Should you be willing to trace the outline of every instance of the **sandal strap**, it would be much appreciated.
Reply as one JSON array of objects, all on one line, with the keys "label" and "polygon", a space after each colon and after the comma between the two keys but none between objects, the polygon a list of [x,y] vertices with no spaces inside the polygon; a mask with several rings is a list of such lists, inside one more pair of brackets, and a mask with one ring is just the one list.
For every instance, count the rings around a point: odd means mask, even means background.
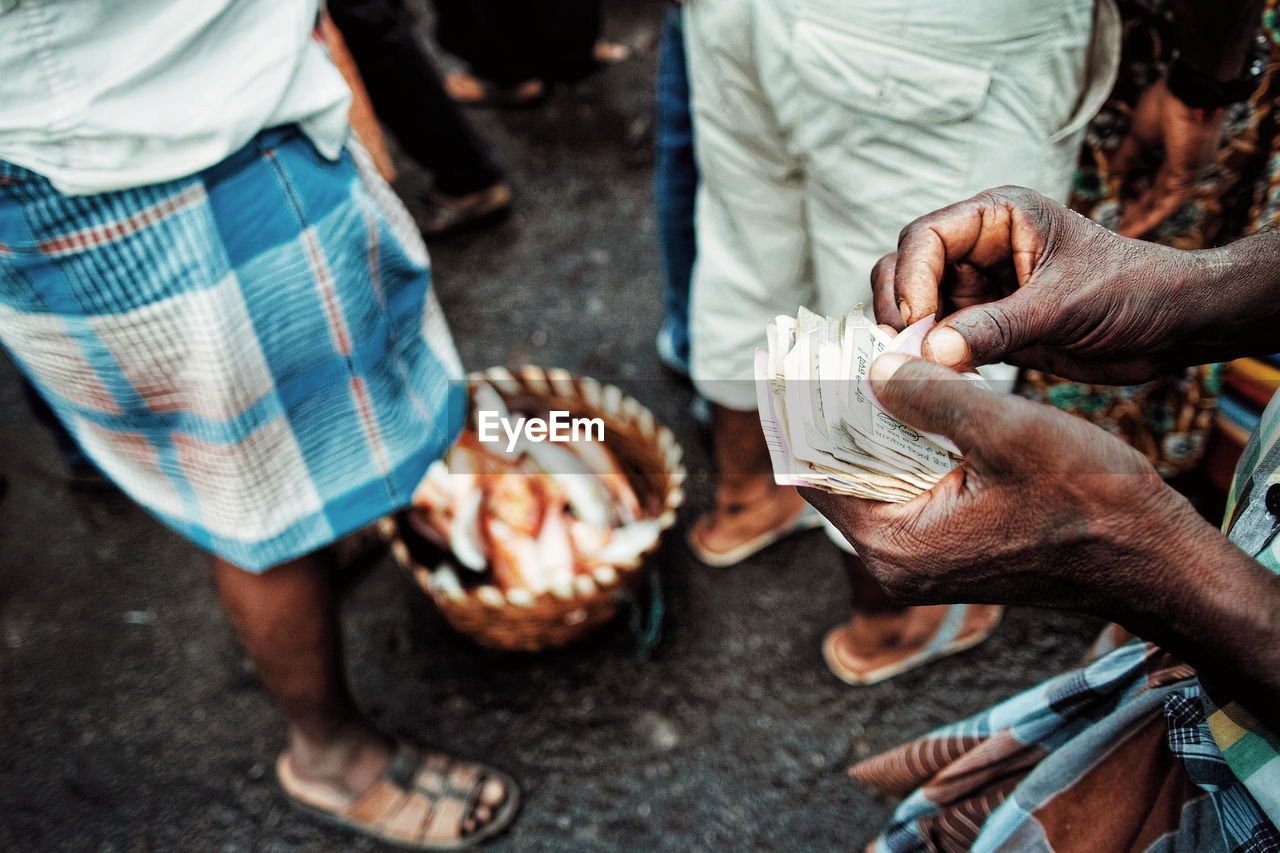
[{"label": "sandal strap", "polygon": [[396,815],[411,796],[410,792],[404,790],[384,780],[380,780],[345,812],[346,817],[367,825],[379,826]]},{"label": "sandal strap", "polygon": [[457,760],[439,753],[428,753],[423,758],[414,782],[418,789],[439,796],[447,796],[461,799],[469,804],[478,796],[485,780],[489,773],[485,767],[476,763]]},{"label": "sandal strap", "polygon": [[477,802],[484,777],[483,769],[477,765],[456,761],[440,753],[424,753],[404,743],[398,744],[380,780],[347,811],[347,817],[377,827],[384,838],[412,843],[423,841],[452,841],[463,837],[463,823]]},{"label": "sandal strap", "polygon": [[[328,801],[301,790],[287,755],[282,754],[277,763],[277,772],[284,790],[299,806],[319,813],[342,824],[389,842],[412,845],[442,845],[451,848],[466,840],[464,822],[473,811],[488,777],[508,781],[506,776],[483,765],[456,760],[439,753],[423,753],[403,743],[397,745],[381,777],[365,792],[353,800],[335,794]],[[514,808],[494,815],[501,825],[481,827],[479,834],[486,838],[510,823]],[[512,782],[507,791],[508,798],[519,796]]]},{"label": "sandal strap", "polygon": [[404,791],[411,791],[419,768],[422,763],[422,755],[418,750],[407,744],[399,743],[396,748],[383,773],[383,777],[392,784]]},{"label": "sandal strap", "polygon": [[438,804],[433,798],[419,792],[410,792],[407,796],[407,800],[398,812],[383,824],[382,831],[384,836],[411,843],[416,843],[424,837],[432,817],[439,811]]},{"label": "sandal strap", "polygon": [[468,804],[463,800],[446,796],[436,800],[429,819],[426,824],[423,840],[430,841],[446,841],[460,839],[463,834],[463,824],[470,811]]}]

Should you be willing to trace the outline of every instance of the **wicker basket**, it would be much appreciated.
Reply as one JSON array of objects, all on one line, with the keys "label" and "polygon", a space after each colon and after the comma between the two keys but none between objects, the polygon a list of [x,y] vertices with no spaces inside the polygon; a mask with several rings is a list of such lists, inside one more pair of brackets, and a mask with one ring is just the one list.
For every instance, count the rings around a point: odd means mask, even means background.
[{"label": "wicker basket", "polygon": [[[629,565],[596,568],[593,576],[579,575],[570,594],[551,592],[536,595],[517,589],[509,595],[494,584],[452,591],[433,583],[433,570],[423,563],[435,559],[410,546],[408,530],[402,519],[386,518],[381,523],[381,532],[390,542],[394,556],[436,604],[453,627],[482,645],[503,650],[536,651],[565,645],[612,619],[623,593],[639,580],[644,559],[658,547],[658,540]],[[651,412],[614,386],[572,375],[565,370],[524,366],[517,375],[501,367],[470,375],[471,388],[482,379],[488,382],[511,404],[535,402],[543,408],[569,411],[575,417],[599,417],[605,422],[604,441],[622,466],[647,515],[658,520],[664,533],[674,524],[677,509],[684,500],[683,484],[687,474],[681,462],[682,452],[671,431],[657,423]]]}]

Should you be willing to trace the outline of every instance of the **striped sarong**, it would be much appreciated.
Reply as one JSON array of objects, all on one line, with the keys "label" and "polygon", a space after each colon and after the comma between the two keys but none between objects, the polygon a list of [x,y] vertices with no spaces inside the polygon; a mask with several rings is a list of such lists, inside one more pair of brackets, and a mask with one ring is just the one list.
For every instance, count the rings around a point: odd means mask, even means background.
[{"label": "striped sarong", "polygon": [[964,721],[947,726],[853,767],[854,777],[905,798],[872,849],[876,851],[1037,851],[1041,853],[1094,853],[1098,851],[1191,851],[1213,853],[1280,850],[1277,829],[1225,762],[1210,733],[1202,689],[1192,671],[1149,644],[1134,641],[1078,671],[1066,673]]},{"label": "striped sarong", "polygon": [[[881,853],[918,851],[1035,851],[1039,853],[1094,853],[1100,851],[1227,853],[1280,853],[1280,739],[1238,703],[1208,694],[1195,672],[1149,643],[1133,642],[1115,649],[1076,671],[1065,673],[971,718],[940,729],[853,767],[852,776],[903,798],[888,827],[870,848]],[[1233,542],[1269,570],[1280,573],[1280,528],[1265,496],[1280,485],[1280,399],[1274,397],[1241,458],[1228,500],[1224,529]]]},{"label": "striped sarong", "polygon": [[201,173],[177,181],[90,196],[65,196],[34,172],[0,161],[0,340],[94,462],[122,490],[196,545],[254,572],[309,552],[407,504],[428,463],[442,455],[459,429],[463,412],[461,369],[445,321],[430,290],[427,253],[404,208],[369,167],[363,151],[350,146],[336,163],[325,160],[296,127],[266,130],[237,153]]}]

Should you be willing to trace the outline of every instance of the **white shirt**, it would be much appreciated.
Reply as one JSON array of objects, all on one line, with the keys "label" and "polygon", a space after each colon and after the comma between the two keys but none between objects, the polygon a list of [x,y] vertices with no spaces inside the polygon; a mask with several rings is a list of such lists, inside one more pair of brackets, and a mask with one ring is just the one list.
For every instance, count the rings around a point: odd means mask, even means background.
[{"label": "white shirt", "polygon": [[319,0],[0,0],[0,158],[41,173],[65,194],[97,193],[180,178],[215,164],[244,145],[262,129],[297,122],[325,157],[336,159],[346,138],[349,90],[320,43],[311,38]]}]

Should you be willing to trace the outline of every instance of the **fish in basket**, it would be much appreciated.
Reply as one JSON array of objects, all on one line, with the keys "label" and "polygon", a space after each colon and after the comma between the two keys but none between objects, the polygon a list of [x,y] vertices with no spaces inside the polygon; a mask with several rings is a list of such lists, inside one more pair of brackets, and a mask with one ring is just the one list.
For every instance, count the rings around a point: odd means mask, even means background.
[{"label": "fish in basket", "polygon": [[621,593],[638,578],[645,557],[656,549],[683,499],[684,472],[679,445],[642,405],[610,386],[558,370],[524,367],[516,374],[498,367],[469,377],[470,406],[466,426],[445,458],[434,463],[415,491],[412,508],[385,527],[396,553],[454,626],[482,644],[505,649],[537,650],[570,642],[613,616]]}]

